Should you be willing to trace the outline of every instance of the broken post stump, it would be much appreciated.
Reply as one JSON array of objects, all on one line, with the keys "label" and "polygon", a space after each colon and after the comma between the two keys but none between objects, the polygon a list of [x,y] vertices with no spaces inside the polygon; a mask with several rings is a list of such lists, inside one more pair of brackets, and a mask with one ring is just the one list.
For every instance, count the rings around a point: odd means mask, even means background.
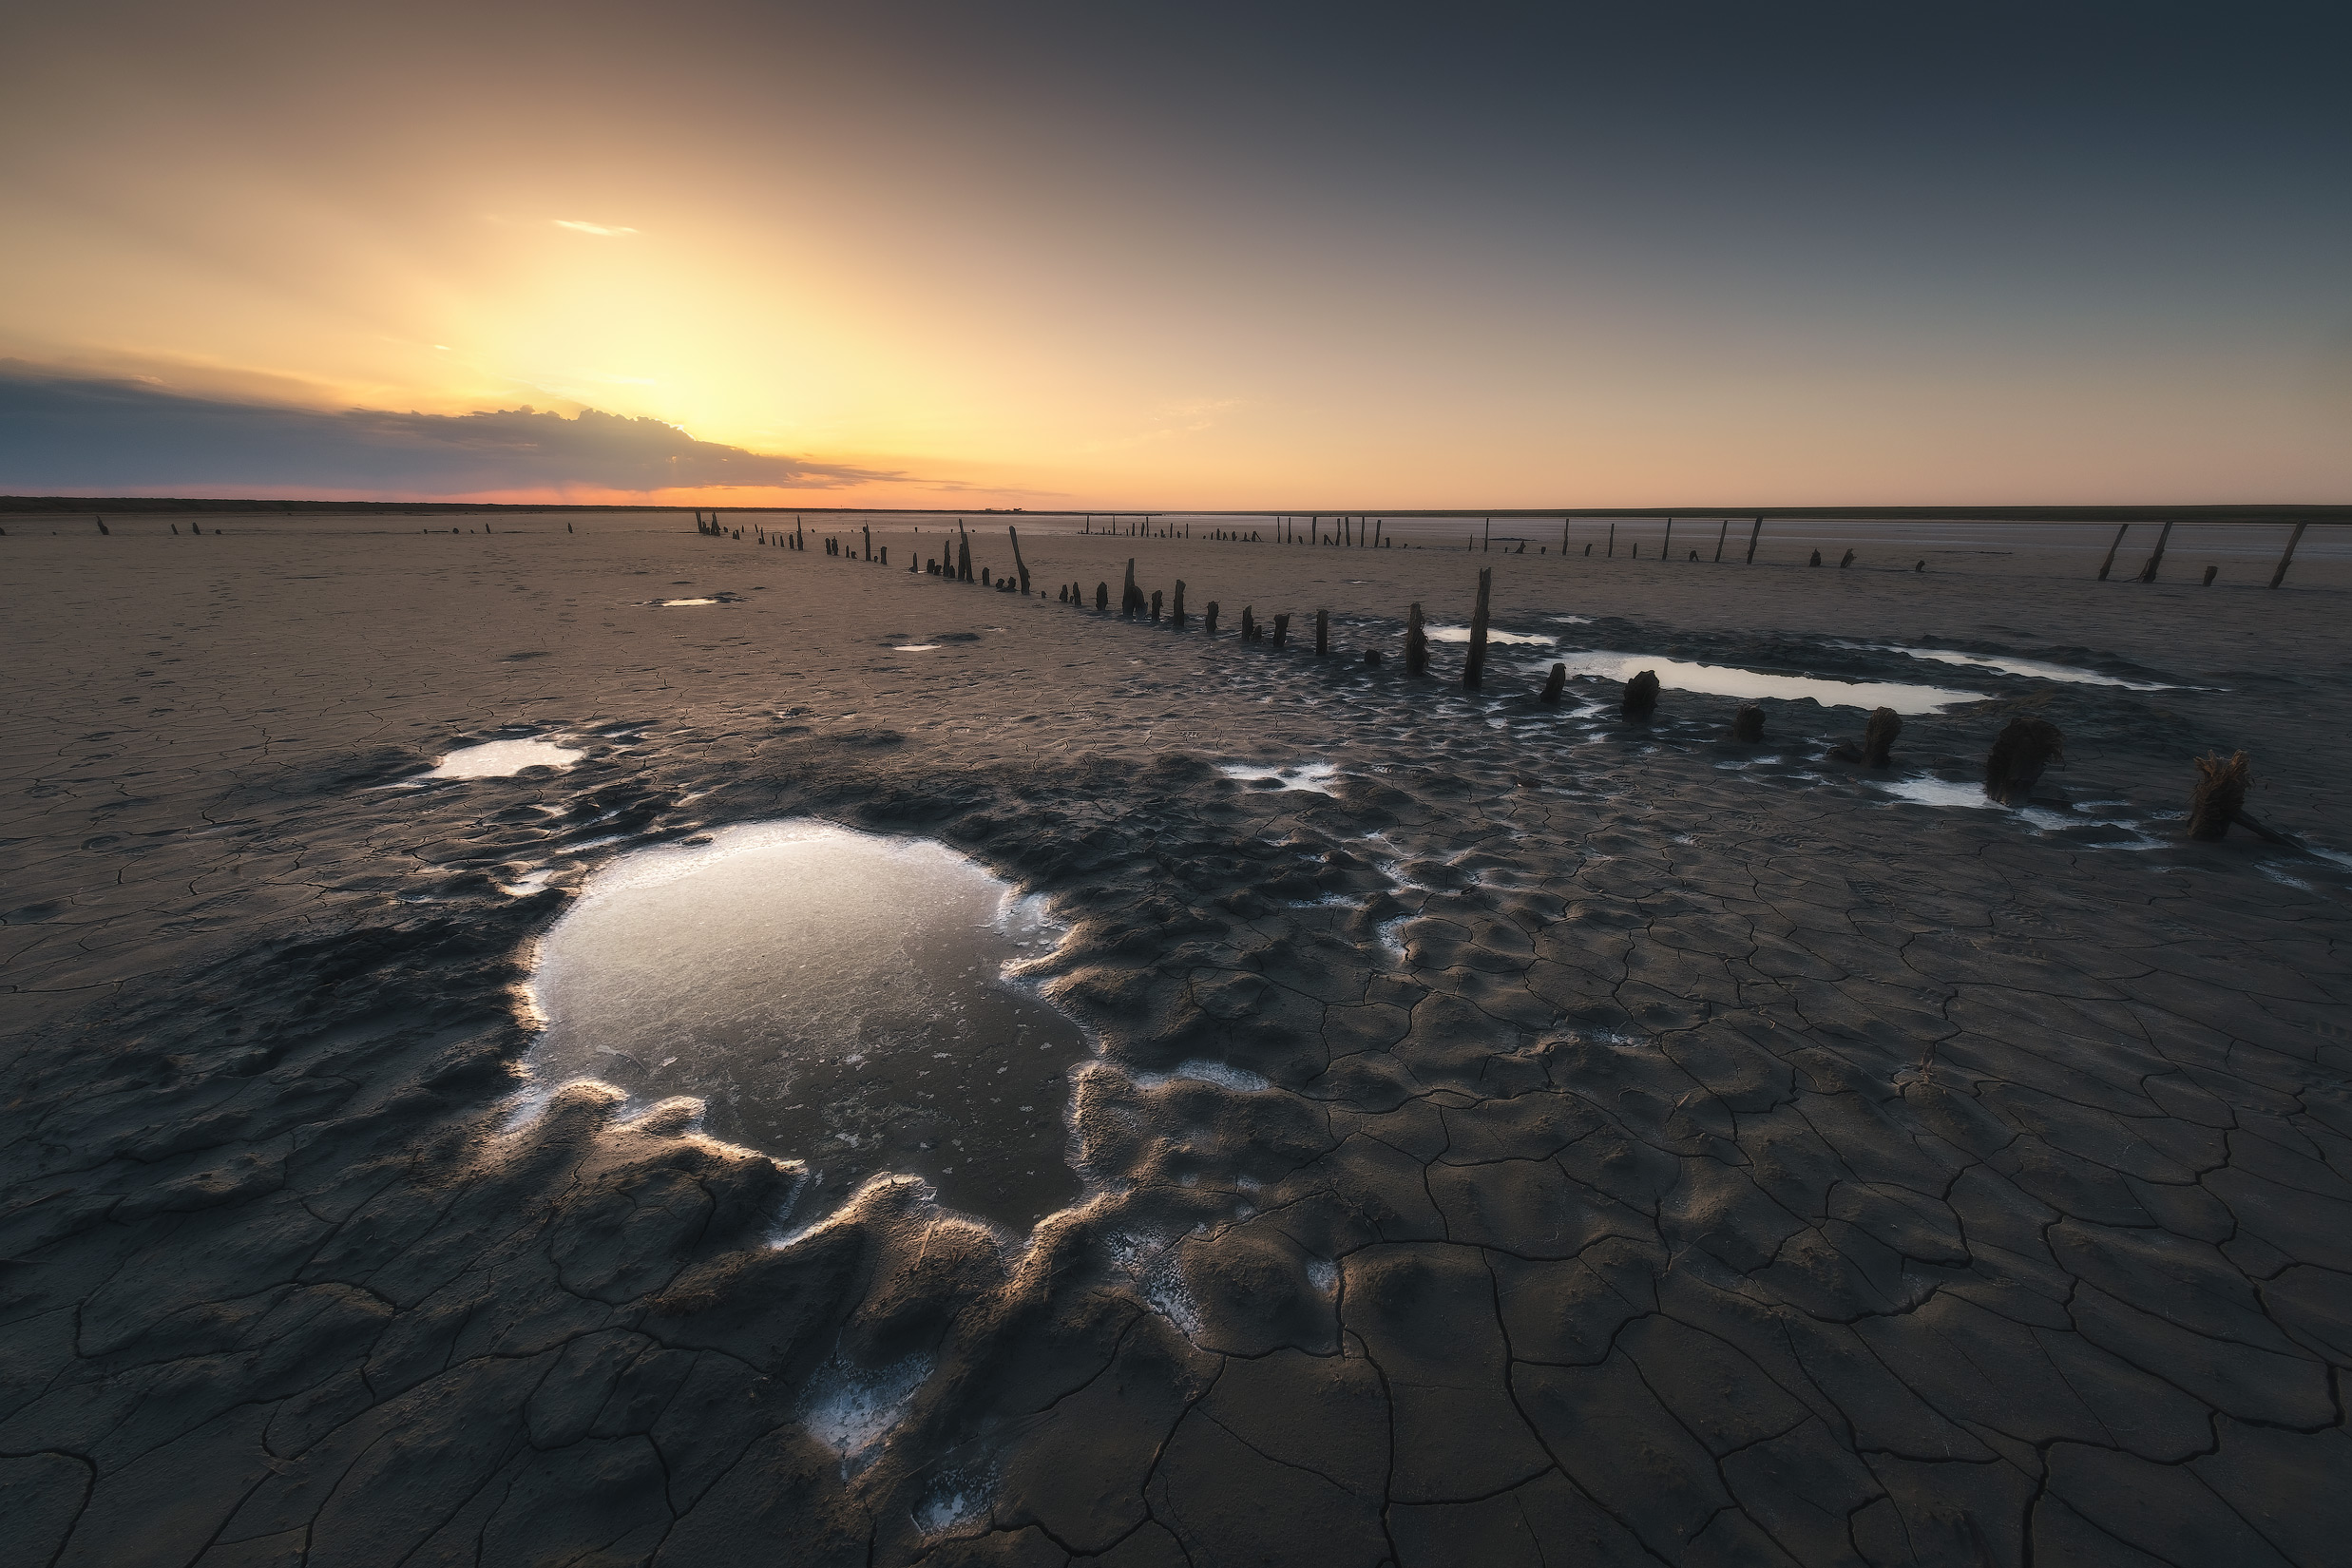
[{"label": "broken post stump", "polygon": [[1109,601],[1109,593],[1106,582],[1099,582],[1096,596],[1096,607],[1099,613],[1107,613]]},{"label": "broken post stump", "polygon": [[1286,645],[1290,617],[1287,612],[1274,616],[1272,642],[1277,649]]},{"label": "broken post stump", "polygon": [[1901,718],[1891,708],[1881,706],[1871,712],[1866,724],[1863,758],[1866,766],[1884,768],[1890,766],[1891,747],[1900,735],[1903,726]]},{"label": "broken post stump", "polygon": [[1141,595],[1135,583],[1134,568],[1134,558],[1128,558],[1121,598],[1121,615],[1131,619],[1138,610],[1141,603]]},{"label": "broken post stump", "polygon": [[1645,670],[1638,673],[1628,681],[1621,701],[1621,716],[1627,719],[1645,720],[1653,715],[1658,701],[1660,683],[1654,671]]},{"label": "broken post stump", "polygon": [[1760,744],[1764,737],[1765,717],[1760,705],[1752,702],[1743,703],[1735,715],[1732,726],[1732,739],[1743,744]]},{"label": "broken post stump", "polygon": [[1203,618],[1203,629],[1206,636],[1213,638],[1217,634],[1217,626],[1219,612],[1218,602],[1212,601],[1206,607]]},{"label": "broken post stump", "polygon": [[1368,667],[1379,667],[1383,661],[1382,653],[1376,648],[1367,648],[1364,654],[1363,662]]},{"label": "broken post stump", "polygon": [[2217,564],[2209,564],[2204,570],[2201,585],[2209,587],[2215,580],[2218,570]]},{"label": "broken post stump", "polygon": [[1471,624],[1469,646],[1462,683],[1466,687],[1477,687],[1482,683],[1488,630],[1492,567],[1480,571],[1477,597]]},{"label": "broken post stump", "polygon": [[1254,621],[1252,607],[1245,605],[1241,620],[1241,637],[1244,641],[1257,641],[1259,637],[1259,630]]},{"label": "broken post stump", "polygon": [[1823,564],[1820,550],[1816,549],[1810,553],[1809,565],[1813,567],[1819,567]]},{"label": "broken post stump", "polygon": [[2016,806],[2024,804],[2049,761],[2064,759],[2062,732],[2045,719],[2022,716],[2012,718],[1996,738],[1987,757],[1984,783],[1985,794],[2003,805]]},{"label": "broken post stump", "polygon": [[2246,754],[2240,751],[2225,761],[2215,753],[2192,759],[2199,776],[2193,790],[2188,822],[2189,836],[2194,840],[2216,841],[2225,837],[2231,823],[2242,816],[2246,795],[2251,781],[2250,763]]},{"label": "broken post stump", "polygon": [[1564,662],[1556,662],[1552,665],[1539,698],[1542,703],[1555,705],[1559,702],[1564,692],[1567,676]]},{"label": "broken post stump", "polygon": [[1153,590],[1149,599],[1149,619],[1152,623],[1159,623],[1162,618],[1162,607],[1163,594],[1161,590]]},{"label": "broken post stump", "polygon": [[1405,672],[1410,676],[1419,676],[1425,673],[1428,661],[1428,652],[1422,605],[1415,602],[1409,608],[1405,641]]},{"label": "broken post stump", "polygon": [[1840,564],[1840,569],[1845,569],[1850,566],[1856,557],[1856,553],[1851,547],[1845,551]]},{"label": "broken post stump", "polygon": [[1186,613],[1184,602],[1185,584],[1182,580],[1177,580],[1175,584],[1171,605],[1170,622],[1175,629],[1182,630],[1186,622]]}]

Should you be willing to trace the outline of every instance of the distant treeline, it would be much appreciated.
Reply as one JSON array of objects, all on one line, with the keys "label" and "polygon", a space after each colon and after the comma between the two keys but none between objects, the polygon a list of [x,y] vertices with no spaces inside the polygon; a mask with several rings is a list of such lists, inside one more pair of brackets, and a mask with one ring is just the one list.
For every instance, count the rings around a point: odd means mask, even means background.
[{"label": "distant treeline", "polygon": [[0,496],[0,513],[76,514],[92,512],[258,513],[360,515],[411,515],[555,512],[615,513],[692,510],[686,507],[659,506],[522,505],[513,504],[166,498],[150,497]]}]

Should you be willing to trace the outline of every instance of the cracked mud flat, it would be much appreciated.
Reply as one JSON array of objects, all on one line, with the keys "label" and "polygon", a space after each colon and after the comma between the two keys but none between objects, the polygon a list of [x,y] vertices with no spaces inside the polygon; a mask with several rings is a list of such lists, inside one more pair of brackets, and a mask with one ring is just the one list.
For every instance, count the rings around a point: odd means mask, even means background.
[{"label": "cracked mud flat", "polygon": [[[2017,559],[1919,576],[1024,537],[1037,580],[1187,582],[1191,602],[1333,616],[1337,660],[1152,628],[646,517],[440,538],[260,521],[216,539],[6,540],[15,676],[7,725],[8,1159],[0,1234],[0,1502],[10,1562],[92,1564],[662,1563],[2332,1563],[2352,1529],[2343,1376],[2352,1360],[2352,867],[2249,841],[2178,842],[2191,751],[2251,751],[2264,817],[2343,851],[2345,573],[2323,564],[2281,594],[2093,583]],[[776,1161],[581,1084],[521,1122],[526,954],[591,874],[628,850],[796,815],[945,843],[1049,904],[1070,929],[1042,982],[1090,1035],[1062,1125],[1080,1199],[1012,1239],[886,1178],[831,1208]],[[1861,731],[1858,711],[1770,702],[1765,748],[1723,744],[1733,701],[1670,692],[1656,723],[1531,707],[1516,658],[1476,697],[1348,661],[1414,599],[1454,622],[1490,563],[1501,627],[1574,634],[1579,646],[1852,679],[1918,679],[1897,643],[2099,671],[2131,686],[1932,666],[1988,702],[1906,718],[1894,778],[1966,780],[2009,709],[2046,714],[2068,733],[2062,802],[2023,813],[1913,803],[1821,754]],[[460,744],[548,736],[582,756],[502,778],[419,778]]]}]

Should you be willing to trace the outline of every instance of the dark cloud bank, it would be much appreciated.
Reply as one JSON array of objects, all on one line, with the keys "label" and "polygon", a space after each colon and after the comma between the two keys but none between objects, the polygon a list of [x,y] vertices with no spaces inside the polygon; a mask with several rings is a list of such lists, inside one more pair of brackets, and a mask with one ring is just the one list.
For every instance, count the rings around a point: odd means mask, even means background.
[{"label": "dark cloud bank", "polygon": [[762,454],[695,438],[661,421],[584,411],[575,418],[526,408],[453,415],[355,410],[335,412],[190,397],[134,381],[86,379],[51,374],[20,361],[0,361],[0,490],[23,493],[232,487],[376,491],[423,496],[574,487],[640,491],[683,487],[833,487],[901,475]]}]

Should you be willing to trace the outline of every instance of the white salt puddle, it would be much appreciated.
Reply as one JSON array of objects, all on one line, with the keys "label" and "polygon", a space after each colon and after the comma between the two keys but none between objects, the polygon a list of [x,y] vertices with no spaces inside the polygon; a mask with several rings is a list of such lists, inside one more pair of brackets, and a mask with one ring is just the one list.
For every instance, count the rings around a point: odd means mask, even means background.
[{"label": "white salt puddle", "polygon": [[1891,780],[1869,779],[1874,787],[1898,797],[1921,805],[1947,808],[1996,808],[1998,804],[1987,796],[1980,786],[1923,777]]},{"label": "white salt puddle", "polygon": [[2176,689],[2165,683],[2137,682],[2045,661],[2024,659],[1974,655],[1951,650],[1869,645],[1884,651],[1896,651],[1917,659],[2026,677],[2121,688],[2136,691],[2155,691]]},{"label": "white salt puddle", "polygon": [[[1904,779],[1871,779],[1866,781],[1878,790],[1911,803],[1944,809],[1981,809],[2006,812],[2036,830],[2050,832],[2104,827],[2120,829],[2132,833],[2133,838],[2104,844],[2105,848],[2139,850],[2162,847],[2164,841],[2146,835],[2138,823],[2130,819],[2072,813],[2038,806],[2008,808],[1987,796],[1979,785],[1922,776]],[[2124,802],[2082,802],[2082,806],[2119,805]]]},{"label": "white salt puddle", "polygon": [[545,1029],[524,1059],[542,1097],[572,1079],[600,1079],[622,1091],[628,1111],[681,1096],[703,1101],[710,1135],[811,1164],[816,1200],[829,1206],[871,1176],[909,1171],[935,1184],[943,1204],[1022,1228],[1078,1195],[1064,1154],[1065,1068],[1086,1053],[1078,1025],[1005,978],[1054,945],[1042,907],[935,841],[881,838],[806,819],[722,828],[698,844],[651,846],[618,857],[586,881],[572,907],[540,940],[529,993]]},{"label": "white salt puddle", "polygon": [[719,602],[716,598],[698,597],[662,600],[659,602],[660,607],[678,607],[710,605]]},{"label": "white salt puddle", "polygon": [[456,749],[446,755],[424,777],[472,778],[509,776],[532,766],[566,767],[585,754],[582,750],[566,748],[547,738],[485,742]]},{"label": "white salt puddle", "polygon": [[[1981,693],[1891,682],[1846,681],[1833,679],[1784,675],[1610,651],[1562,654],[1569,675],[1622,681],[1646,669],[1654,672],[1663,687],[1734,698],[1811,700],[1821,705],[1870,709],[1884,705],[1903,715],[1927,714],[1947,705],[1983,700]],[[1530,666],[1533,672],[1549,666]]]},{"label": "white salt puddle", "polygon": [[838,1454],[845,1479],[871,1453],[904,1416],[932,1368],[928,1358],[918,1353],[878,1369],[859,1368],[837,1356],[819,1368],[804,1392],[801,1414],[805,1427],[817,1442]]},{"label": "white salt puddle", "polygon": [[[1520,634],[1490,628],[1487,634],[1488,642],[1498,644],[1547,645],[1557,641],[1557,638],[1543,634]],[[1465,625],[1433,625],[1425,627],[1425,635],[1432,642],[1467,643],[1470,640],[1470,628]]]},{"label": "white salt puddle", "polygon": [[935,643],[919,643],[916,644],[894,645],[893,651],[908,652],[932,651],[942,645]]},{"label": "white salt puddle", "polygon": [[1132,1072],[1127,1075],[1136,1087],[1147,1089],[1156,1088],[1176,1080],[1190,1080],[1209,1082],[1239,1093],[1253,1093],[1271,1088],[1271,1082],[1260,1075],[1224,1063],[1206,1060],[1195,1060],[1183,1062],[1164,1073]]},{"label": "white salt puddle", "polygon": [[1331,781],[1336,774],[1336,764],[1316,762],[1279,768],[1239,763],[1219,764],[1218,770],[1224,776],[1245,783],[1271,780],[1286,789],[1332,794]]}]

